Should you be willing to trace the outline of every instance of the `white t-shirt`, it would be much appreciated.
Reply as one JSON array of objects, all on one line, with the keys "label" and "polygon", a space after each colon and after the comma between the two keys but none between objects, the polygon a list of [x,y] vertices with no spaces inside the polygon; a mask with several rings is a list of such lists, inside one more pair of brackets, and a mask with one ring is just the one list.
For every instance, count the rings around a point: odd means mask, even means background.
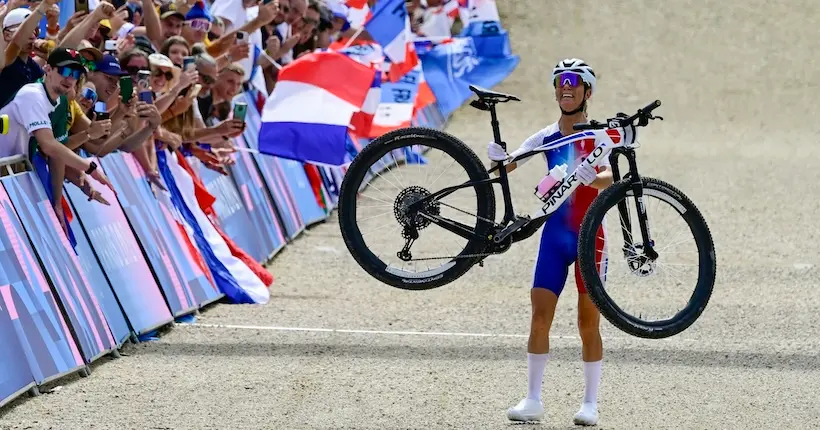
[{"label": "white t-shirt", "polygon": [[59,104],[59,98],[53,103],[49,98],[42,83],[34,82],[23,86],[12,100],[0,110],[0,114],[6,114],[9,118],[9,125],[8,134],[0,136],[0,157],[8,157],[18,155],[29,156],[29,140],[34,131],[46,128],[51,130],[52,126],[49,116]]}]

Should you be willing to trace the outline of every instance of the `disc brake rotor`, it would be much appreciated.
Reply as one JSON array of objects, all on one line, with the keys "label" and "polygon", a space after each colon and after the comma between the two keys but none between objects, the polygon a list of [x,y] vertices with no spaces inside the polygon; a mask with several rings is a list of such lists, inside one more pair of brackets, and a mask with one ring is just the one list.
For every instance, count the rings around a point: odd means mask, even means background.
[{"label": "disc brake rotor", "polygon": [[655,262],[643,254],[643,243],[634,243],[631,250],[624,253],[627,258],[627,263],[632,273],[637,276],[642,277],[647,277],[653,274],[656,266]]}]

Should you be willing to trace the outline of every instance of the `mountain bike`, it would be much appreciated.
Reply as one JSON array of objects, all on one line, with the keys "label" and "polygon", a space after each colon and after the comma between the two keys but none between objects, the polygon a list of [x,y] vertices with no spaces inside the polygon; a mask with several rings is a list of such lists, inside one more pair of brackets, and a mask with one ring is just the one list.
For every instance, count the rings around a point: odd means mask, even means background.
[{"label": "mountain bike", "polygon": [[[373,140],[354,158],[343,179],[338,206],[341,233],[347,248],[360,267],[377,280],[394,287],[409,290],[430,290],[455,281],[476,265],[482,266],[485,258],[505,252],[515,243],[531,237],[562,206],[581,184],[573,170],[549,190],[531,215],[517,215],[513,207],[506,165],[550,150],[559,145],[594,141],[594,147],[581,162],[597,166],[609,157],[614,183],[598,193],[584,215],[578,234],[578,268],[589,296],[605,318],[620,330],[637,337],[659,339],[676,335],[691,326],[703,312],[712,294],[716,273],[715,249],[710,231],[700,211],[684,193],[666,182],[639,174],[635,153],[638,142],[626,143],[623,139],[627,127],[645,127],[651,120],[664,119],[651,113],[662,104],[656,100],[630,116],[620,114],[602,123],[595,120],[574,125],[575,133],[503,162],[493,162],[493,168],[486,169],[477,155],[459,139],[445,132],[422,127],[411,127],[395,130]],[[621,249],[627,271],[637,279],[647,277],[660,270],[662,259],[650,228],[646,200],[651,196],[674,210],[674,217],[684,221],[688,230],[695,242],[697,280],[684,308],[670,318],[651,321],[624,311],[605,288],[606,275],[600,274],[604,257],[607,272],[615,266],[614,255],[599,256],[596,244],[601,232],[616,239],[618,234],[603,228],[603,218],[609,209],[616,209],[623,242]],[[402,186],[403,178],[434,171],[436,163],[412,162],[411,158],[400,156],[411,152],[421,156],[436,148],[451,157],[467,176],[466,181],[437,189],[432,188],[444,171],[428,186]],[[380,232],[369,247],[360,228],[369,221],[357,221],[357,213],[381,207],[387,212],[370,218],[387,217],[387,225],[405,246],[383,258],[370,249],[391,236]],[[506,149],[501,137],[496,110],[496,104],[521,100],[515,96],[470,86],[478,98],[469,103],[472,107],[490,113],[494,141]],[[411,247],[432,224],[440,227],[443,233],[433,233],[438,240],[427,248],[434,252],[450,246],[457,239],[466,241],[461,250],[450,255],[414,259]],[[465,200],[476,204],[475,212],[466,211],[444,202],[445,197],[462,190],[472,190],[476,196]],[[495,182],[501,186],[504,208],[503,218],[496,223]],[[469,216],[469,224],[441,215],[449,207]],[[629,170],[622,176],[617,162],[620,155],[626,158]],[[383,198],[390,185],[400,191],[395,199]],[[429,261],[443,260],[441,267],[429,268]],[[683,269],[669,267],[669,273],[681,275]],[[363,190],[373,187],[375,192],[366,199]],[[677,292],[683,283],[677,279],[671,283]],[[451,233],[453,239],[440,240],[444,231]],[[417,271],[407,270],[423,264],[428,268]],[[381,204],[365,205],[365,199]],[[374,181],[365,180],[375,174]],[[637,215],[629,214],[632,207]]]}]

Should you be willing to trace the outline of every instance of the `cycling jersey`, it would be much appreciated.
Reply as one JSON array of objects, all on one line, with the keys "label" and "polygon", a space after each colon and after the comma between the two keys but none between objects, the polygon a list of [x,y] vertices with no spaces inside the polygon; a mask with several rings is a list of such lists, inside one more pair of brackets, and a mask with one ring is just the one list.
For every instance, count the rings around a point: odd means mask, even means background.
[{"label": "cycling jersey", "polygon": [[[576,283],[579,293],[586,293],[579,270],[577,259],[578,232],[584,216],[590,204],[598,194],[597,189],[581,184],[549,218],[543,228],[533,279],[533,288],[545,288],[560,296],[567,278],[569,265],[575,262],[575,273]],[[542,153],[547,165],[547,173],[556,165],[566,164],[568,174],[574,171],[583,159],[588,156],[595,146],[594,137],[569,143]],[[530,136],[515,153],[522,153],[543,145],[557,141],[563,137],[556,122]],[[596,243],[596,259],[600,273],[605,277],[607,260],[605,253],[605,231],[600,226]],[[597,170],[610,165],[609,160],[605,158]]]}]

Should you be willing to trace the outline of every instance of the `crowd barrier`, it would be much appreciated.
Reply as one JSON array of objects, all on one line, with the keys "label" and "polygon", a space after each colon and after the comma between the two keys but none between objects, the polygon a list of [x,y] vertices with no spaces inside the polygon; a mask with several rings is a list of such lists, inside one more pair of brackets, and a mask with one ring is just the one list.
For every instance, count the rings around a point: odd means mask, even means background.
[{"label": "crowd barrier", "polygon": [[[72,247],[55,216],[41,181],[32,168],[0,178],[0,217],[4,234],[0,235],[0,338],[5,346],[0,353],[0,368],[5,376],[0,381],[0,407],[24,393],[39,394],[39,386],[71,373],[89,376],[89,364],[106,355],[118,357],[118,348],[128,341],[136,343],[149,339],[157,329],[195,314],[203,307],[224,298],[218,257],[211,242],[215,226],[259,263],[265,264],[309,226],[326,220],[335,207],[343,173],[340,168],[317,167],[256,153],[261,116],[252,109],[248,111],[246,132],[233,140],[238,150],[235,164],[229,166],[227,177],[206,167],[192,156],[184,159],[213,197],[212,216],[205,220],[192,195],[182,195],[180,183],[164,193],[153,190],[133,155],[117,151],[95,161],[111,180],[117,195],[95,181],[94,186],[111,205],[91,201],[73,185],[65,185],[63,195],[68,205],[68,221],[77,245]],[[418,112],[413,124],[442,128],[447,120],[433,104]],[[161,156],[162,173],[169,186],[171,170],[181,166],[172,156]],[[382,169],[402,159],[402,154],[384,158]],[[311,184],[307,169],[315,169],[321,182]],[[252,105],[249,93],[237,96]],[[359,139],[359,147],[367,146],[369,139]]]}]

